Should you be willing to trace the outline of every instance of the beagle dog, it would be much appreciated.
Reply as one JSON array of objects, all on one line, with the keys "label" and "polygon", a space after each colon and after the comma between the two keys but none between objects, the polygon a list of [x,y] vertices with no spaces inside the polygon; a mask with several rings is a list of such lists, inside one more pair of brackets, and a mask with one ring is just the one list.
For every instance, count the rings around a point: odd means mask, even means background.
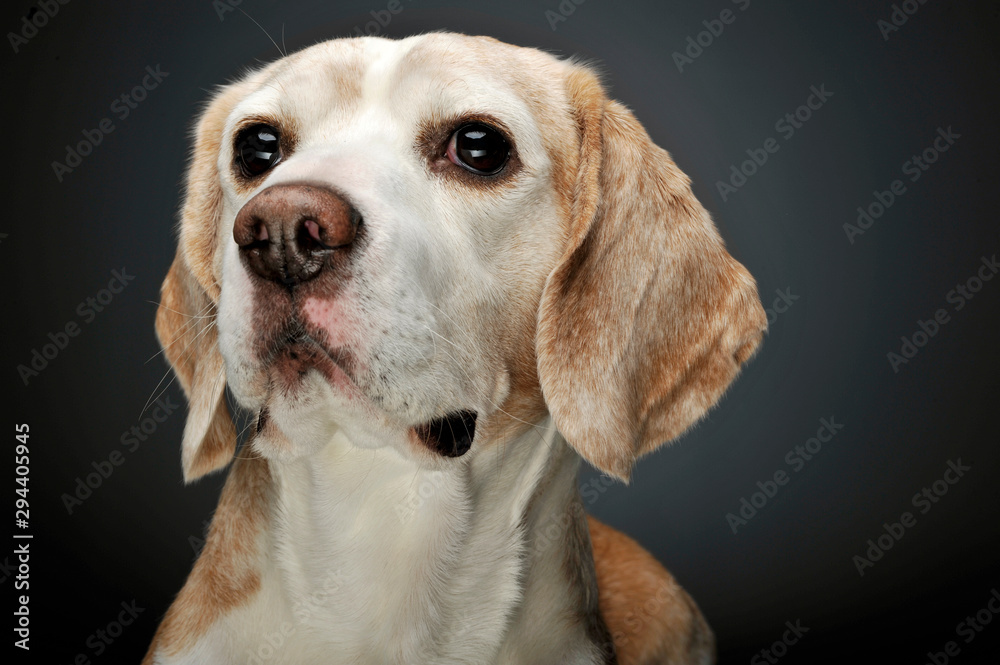
[{"label": "beagle dog", "polygon": [[[578,63],[484,37],[436,32],[401,40],[366,37],[325,41],[245,75],[215,93],[196,125],[175,258],[165,280],[156,320],[157,335],[190,403],[181,450],[186,482],[232,464],[202,552],[155,635],[144,664],[712,663],[714,637],[695,603],[639,544],[584,514],[576,480],[581,459],[625,482],[637,458],[680,435],[710,409],[760,344],[767,322],[752,276],[727,251],[710,217],[693,195],[687,178],[623,105],[608,98],[594,71]],[[226,388],[238,409],[253,418],[251,434],[239,450]]]}]

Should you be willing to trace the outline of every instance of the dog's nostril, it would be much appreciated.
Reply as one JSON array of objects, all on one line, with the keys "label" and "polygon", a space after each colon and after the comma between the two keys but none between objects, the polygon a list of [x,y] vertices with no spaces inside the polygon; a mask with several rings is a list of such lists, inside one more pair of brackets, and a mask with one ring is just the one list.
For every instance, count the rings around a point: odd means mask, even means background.
[{"label": "dog's nostril", "polygon": [[306,254],[319,253],[326,249],[331,249],[324,244],[320,237],[320,228],[316,221],[311,219],[307,219],[302,222],[297,231],[295,241],[295,245],[298,250]]},{"label": "dog's nostril", "polygon": [[328,246],[321,237],[322,229],[315,219],[305,219],[299,228],[296,239],[296,244],[301,251],[308,253],[320,252],[324,250],[333,249],[335,247]]},{"label": "dog's nostril", "polygon": [[269,235],[267,227],[265,223],[261,221],[257,224],[254,235],[255,240],[259,242],[264,242],[269,240]]},{"label": "dog's nostril", "polygon": [[319,226],[314,220],[308,219],[304,223],[305,228],[311,238],[318,242],[321,242],[320,237],[320,231]]},{"label": "dog's nostril", "polygon": [[315,219],[307,218],[302,221],[295,238],[298,248],[305,253],[318,253],[327,250],[335,250],[345,247],[353,242],[360,217],[353,214],[349,219],[336,219],[324,225]]}]

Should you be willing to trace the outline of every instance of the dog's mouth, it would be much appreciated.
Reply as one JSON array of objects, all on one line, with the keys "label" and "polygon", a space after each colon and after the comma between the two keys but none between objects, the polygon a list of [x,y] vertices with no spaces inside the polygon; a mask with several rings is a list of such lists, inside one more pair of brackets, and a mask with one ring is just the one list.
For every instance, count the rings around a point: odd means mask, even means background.
[{"label": "dog's mouth", "polygon": [[459,457],[465,454],[470,449],[474,437],[477,418],[477,412],[464,410],[452,413],[413,428],[414,432],[419,440],[431,450],[445,457]]},{"label": "dog's mouth", "polygon": [[[315,337],[309,334],[300,323],[294,321],[289,324],[271,347],[264,364],[269,370],[271,387],[280,389],[281,393],[288,394],[301,389],[303,379],[311,369],[321,373],[333,387],[356,396],[362,396],[354,377],[356,362],[350,351],[343,349],[330,350]],[[444,457],[461,457],[469,451],[474,439],[478,412],[471,410],[459,410],[410,428],[414,437],[427,449]],[[265,407],[259,412],[256,427],[258,434],[270,424],[270,415]]]},{"label": "dog's mouth", "polygon": [[355,362],[352,354],[347,349],[336,349],[332,351],[305,331],[301,325],[294,322],[276,339],[275,343],[262,345],[267,349],[263,364],[270,371],[272,380],[287,389],[294,388],[310,369],[314,369],[322,373],[333,386],[342,386],[346,383],[353,383]]}]

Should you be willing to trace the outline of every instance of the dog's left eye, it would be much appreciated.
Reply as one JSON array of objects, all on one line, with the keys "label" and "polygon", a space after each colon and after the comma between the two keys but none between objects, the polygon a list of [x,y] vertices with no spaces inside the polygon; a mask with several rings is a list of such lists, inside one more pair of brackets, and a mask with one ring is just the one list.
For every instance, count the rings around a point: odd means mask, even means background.
[{"label": "dog's left eye", "polygon": [[262,174],[279,161],[280,157],[280,148],[279,133],[277,129],[269,125],[263,124],[256,124],[244,129],[238,134],[236,142],[237,158],[240,166],[247,176],[256,176]]},{"label": "dog's left eye", "polygon": [[510,152],[510,145],[502,134],[495,129],[482,123],[471,123],[462,126],[451,135],[445,155],[454,163],[478,175],[492,175],[500,171],[507,162]]}]

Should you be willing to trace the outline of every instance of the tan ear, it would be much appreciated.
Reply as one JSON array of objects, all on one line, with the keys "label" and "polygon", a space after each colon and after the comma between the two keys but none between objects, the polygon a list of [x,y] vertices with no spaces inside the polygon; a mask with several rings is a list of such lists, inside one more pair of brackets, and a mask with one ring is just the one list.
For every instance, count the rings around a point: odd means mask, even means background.
[{"label": "tan ear", "polygon": [[545,400],[560,432],[585,459],[602,471],[628,481],[635,459],[683,433],[711,408],[757,348],[766,329],[766,319],[752,275],[728,254],[710,217],[691,192],[689,180],[622,104],[608,100],[596,78],[586,69],[574,67],[566,82],[579,128],[581,144],[567,247],[548,279],[541,299],[536,344],[539,377]]},{"label": "tan ear", "polygon": [[161,288],[161,298],[156,318],[156,331],[164,352],[183,388],[190,404],[182,441],[182,466],[185,482],[189,482],[227,465],[235,452],[236,434],[225,400],[226,381],[223,360],[218,348],[215,318],[215,306],[191,272],[180,248]]},{"label": "tan ear", "polygon": [[185,195],[181,216],[179,245],[175,258],[161,289],[161,298],[156,318],[156,331],[166,356],[179,380],[189,401],[189,410],[182,441],[182,465],[185,481],[190,482],[227,465],[235,452],[236,434],[225,400],[226,379],[223,360],[218,347],[216,323],[216,306],[220,292],[214,266],[222,202],[222,193],[217,164],[226,118],[233,107],[246,91],[247,81],[222,88],[205,108],[195,128],[193,156],[187,172]]}]

